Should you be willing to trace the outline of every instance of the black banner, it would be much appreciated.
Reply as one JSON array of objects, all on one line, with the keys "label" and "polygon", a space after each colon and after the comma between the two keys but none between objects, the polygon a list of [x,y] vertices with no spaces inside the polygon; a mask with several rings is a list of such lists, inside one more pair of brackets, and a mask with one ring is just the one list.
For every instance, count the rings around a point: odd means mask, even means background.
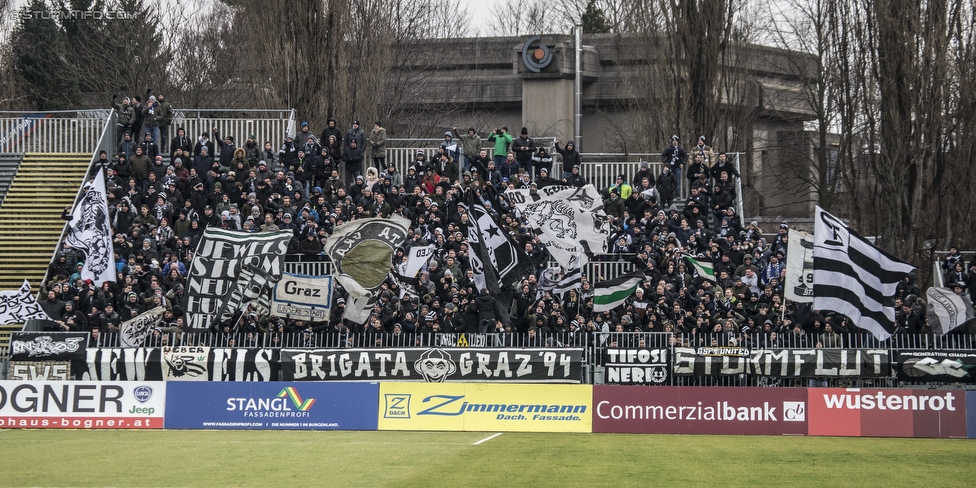
[{"label": "black banner", "polygon": [[930,351],[900,351],[896,352],[897,376],[900,381],[915,382],[976,383],[976,351]]},{"label": "black banner", "polygon": [[[281,276],[285,252],[292,235],[291,231],[248,234],[208,228],[199,243],[187,275],[187,327],[204,330],[222,318],[226,321],[231,314],[252,301],[267,304],[270,300],[270,289],[265,285],[269,277],[275,280]],[[256,282],[253,290],[242,289],[246,285],[252,285]]]},{"label": "black banner", "polygon": [[85,360],[88,337],[88,332],[12,332],[10,342],[10,361],[47,361],[54,360],[58,361]]},{"label": "black banner", "polygon": [[668,384],[670,367],[669,360],[669,350],[665,348],[632,348],[628,349],[614,348],[606,348],[603,353],[604,375],[604,384],[635,384],[664,385]]},{"label": "black banner", "polygon": [[76,380],[120,381],[264,381],[277,381],[279,377],[278,367],[279,353],[277,349],[239,348],[215,348],[199,346],[176,346],[160,348],[101,348],[88,350],[87,361],[74,361],[71,371]]},{"label": "black banner", "polygon": [[694,348],[674,348],[673,374],[680,376],[708,376],[745,374],[784,378],[871,378],[891,376],[891,365],[889,351],[882,349],[775,349],[750,351],[748,356],[725,356],[699,355]]},{"label": "black banner", "polygon": [[384,349],[281,349],[281,381],[339,381],[343,380],[366,381],[421,381],[434,382],[455,381],[480,382],[581,383],[582,348],[461,349],[457,348],[392,348]]}]

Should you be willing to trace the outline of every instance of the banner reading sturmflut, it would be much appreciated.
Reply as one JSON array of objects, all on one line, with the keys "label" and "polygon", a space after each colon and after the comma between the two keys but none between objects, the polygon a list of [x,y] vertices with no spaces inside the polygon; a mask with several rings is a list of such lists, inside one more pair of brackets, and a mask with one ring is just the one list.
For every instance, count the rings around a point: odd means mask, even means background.
[{"label": "banner reading sturmflut", "polygon": [[281,280],[275,285],[272,302],[271,313],[276,316],[313,322],[329,321],[332,293],[333,276],[311,276],[296,274],[284,273]]},{"label": "banner reading sturmflut", "polygon": [[536,190],[509,190],[505,194],[527,220],[555,261],[567,269],[580,268],[588,262],[588,256],[606,252],[610,225],[603,207],[603,201],[598,191],[591,183],[581,188],[565,186],[551,186]]},{"label": "banner reading sturmflut", "polygon": [[218,318],[218,314],[225,309],[225,302],[244,272],[245,268],[262,272],[277,279],[282,274],[283,260],[289,241],[294,235],[291,231],[248,234],[208,228],[201,239],[193,258],[187,279],[187,325],[191,328],[209,328]]}]

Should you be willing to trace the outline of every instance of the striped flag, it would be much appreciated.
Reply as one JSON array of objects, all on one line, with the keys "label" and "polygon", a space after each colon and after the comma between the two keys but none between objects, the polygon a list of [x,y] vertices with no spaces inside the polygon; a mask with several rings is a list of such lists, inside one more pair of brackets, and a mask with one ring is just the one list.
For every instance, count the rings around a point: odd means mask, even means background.
[{"label": "striped flag", "polygon": [[849,228],[841,221],[818,206],[816,209],[813,258],[813,308],[817,310],[829,310],[849,316],[855,325],[871,332],[878,340],[887,340],[894,329],[894,298],[898,284],[914,267],[895,258],[878,248]]},{"label": "striped flag", "polygon": [[560,295],[570,290],[582,288],[582,272],[580,268],[567,270],[567,271],[561,280],[558,281],[555,286],[553,292]]},{"label": "striped flag", "polygon": [[642,272],[637,271],[625,274],[613,279],[600,282],[594,286],[593,309],[594,312],[600,312],[611,310],[625,302],[635,291],[645,277]]},{"label": "striped flag", "polygon": [[715,282],[714,267],[712,263],[707,261],[700,261],[690,256],[686,256],[686,259],[696,272],[697,276],[708,279]]}]

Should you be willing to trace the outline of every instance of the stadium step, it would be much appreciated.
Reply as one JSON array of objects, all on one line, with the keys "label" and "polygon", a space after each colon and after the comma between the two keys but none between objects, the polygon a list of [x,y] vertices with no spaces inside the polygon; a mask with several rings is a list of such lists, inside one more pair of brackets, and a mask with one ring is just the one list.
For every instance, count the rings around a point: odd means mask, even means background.
[{"label": "stadium step", "polygon": [[[91,155],[86,153],[27,153],[23,154],[0,202],[0,283],[0,290],[17,290],[25,279],[29,282],[36,293],[56,249],[65,224],[61,216],[65,206],[71,205],[83,181],[91,160]],[[0,325],[0,354],[6,354],[10,331],[22,329],[22,324]],[[0,176],[4,175],[4,157],[9,155],[2,155],[0,159]],[[0,180],[0,192],[4,188]]]}]

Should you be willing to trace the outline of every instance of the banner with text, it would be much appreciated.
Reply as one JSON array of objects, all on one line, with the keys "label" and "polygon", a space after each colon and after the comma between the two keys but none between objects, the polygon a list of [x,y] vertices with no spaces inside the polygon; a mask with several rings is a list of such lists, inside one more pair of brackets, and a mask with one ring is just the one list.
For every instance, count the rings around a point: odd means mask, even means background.
[{"label": "banner with text", "polygon": [[85,359],[88,336],[88,332],[12,332],[10,340],[10,361],[46,361],[55,360],[60,361],[81,360]]},{"label": "banner with text", "polygon": [[160,348],[101,348],[88,350],[87,362],[78,361],[74,363],[72,371],[76,379],[83,380],[118,381],[157,381],[168,380],[191,381],[278,381],[278,350],[261,348],[222,348],[199,346],[173,346]]},{"label": "banner with text", "polygon": [[695,387],[598,386],[594,387],[593,409],[593,432],[608,433],[700,434],[716,434],[803,435],[807,433],[806,405],[807,397],[806,390],[801,388]]},{"label": "banner with text", "polygon": [[281,349],[281,381],[393,380],[437,382],[478,381],[549,383],[580,383],[583,355],[582,348],[467,349],[431,348],[389,348],[381,349]]},{"label": "banner with text", "polygon": [[32,382],[0,381],[0,428],[67,428],[128,429],[163,428],[166,400],[165,382],[136,382],[132,383],[77,381],[38,381]]},{"label": "banner with text", "polygon": [[899,380],[909,382],[976,383],[976,351],[944,351],[923,350],[919,351],[896,351],[896,369]]},{"label": "banner with text", "polygon": [[809,388],[808,393],[809,435],[881,437],[967,437],[967,399],[965,390],[927,390],[854,388],[850,389],[830,388]]},{"label": "banner with text", "polygon": [[274,285],[271,307],[271,312],[274,316],[310,322],[328,322],[330,318],[330,310],[332,298],[333,284],[333,276],[310,276],[283,272],[281,280]]},{"label": "banner with text", "polygon": [[169,403],[165,424],[166,428],[193,429],[352,430],[377,430],[379,384],[363,382],[288,384],[284,383],[224,382],[193,383],[189,382],[172,382],[167,384],[167,396]]},{"label": "banner with text", "polygon": [[247,234],[208,228],[199,242],[188,272],[187,281],[187,327],[206,330],[222,316],[229,317],[253,301],[270,301],[270,285],[281,276],[284,256],[289,242],[293,235],[291,231]]},{"label": "banner with text", "polygon": [[381,382],[380,387],[378,426],[380,430],[488,431],[531,432],[592,432],[592,385],[551,385],[541,388],[535,385],[507,384],[461,383],[442,384],[425,383]]},{"label": "banner with text", "polygon": [[668,384],[670,367],[668,349],[664,348],[655,349],[639,348],[624,349],[620,348],[606,348],[603,353],[604,375],[604,384],[636,384],[663,385]]},{"label": "banner with text", "polygon": [[730,348],[729,354],[720,354],[723,348],[674,348],[673,374],[679,376],[709,376],[747,374],[783,378],[871,378],[891,376],[890,351],[882,349],[770,349],[750,350],[739,348]]}]

